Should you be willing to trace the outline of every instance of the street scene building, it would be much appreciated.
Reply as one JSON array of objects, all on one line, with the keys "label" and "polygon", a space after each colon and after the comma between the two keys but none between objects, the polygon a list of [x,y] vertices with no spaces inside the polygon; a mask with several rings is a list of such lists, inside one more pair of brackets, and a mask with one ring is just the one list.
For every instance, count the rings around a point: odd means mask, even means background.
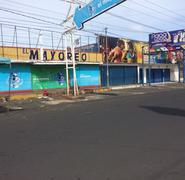
[{"label": "street scene building", "polygon": [[167,0],[41,0],[1,0],[0,11],[0,180],[185,180],[185,20],[185,0],[180,0],[171,1]]},{"label": "street scene building", "polygon": [[[179,65],[182,64],[183,58],[183,51],[180,49],[165,49],[162,47],[150,49],[150,63],[149,60],[149,43],[140,41],[112,37],[98,36],[93,39],[96,43],[90,44],[90,37],[87,37],[88,41],[83,45],[78,44],[75,50],[74,58],[75,58],[77,78],[77,84],[80,89],[87,88],[100,88],[108,86],[113,87],[117,86],[134,85],[146,84],[150,82],[152,83],[179,82],[180,72]],[[72,54],[70,48],[66,55],[63,43],[60,48],[45,48],[43,44],[36,48],[29,47],[29,44],[24,44],[12,42],[7,43],[14,43],[14,46],[10,46],[4,41],[0,49],[0,56],[11,59],[12,67],[10,71],[8,65],[0,64],[1,72],[0,76],[1,80],[0,94],[6,94],[9,89],[9,79],[11,79],[10,90],[13,93],[23,93],[51,89],[66,89],[66,65],[65,61],[68,60],[70,65],[72,62]],[[73,75],[72,70],[69,70],[69,83],[70,87],[73,87]],[[19,29],[16,29],[16,39],[18,36]],[[2,28],[6,29],[10,28],[2,24]],[[123,44],[123,48],[121,50],[120,46],[119,41]],[[3,33],[1,38],[5,39],[6,37]],[[81,39],[77,38],[76,41],[82,41],[82,36]],[[39,35],[38,41],[39,43],[41,37]],[[30,37],[24,37],[29,41]],[[106,45],[106,39],[107,41],[107,48]],[[150,77],[149,74],[149,68],[150,70]],[[108,77],[107,74],[107,69],[108,71]]]}]

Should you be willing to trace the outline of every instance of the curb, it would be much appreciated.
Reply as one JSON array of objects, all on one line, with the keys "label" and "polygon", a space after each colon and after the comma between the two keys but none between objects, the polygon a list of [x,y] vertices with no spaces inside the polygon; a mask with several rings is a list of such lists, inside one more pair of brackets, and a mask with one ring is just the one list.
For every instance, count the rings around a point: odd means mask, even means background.
[{"label": "curb", "polygon": [[97,89],[93,90],[94,93],[98,93],[111,92],[112,91],[111,88],[100,88],[102,89]]},{"label": "curb", "polygon": [[17,95],[11,95],[10,98],[11,101],[19,101],[23,100],[34,99],[42,96],[42,94],[19,94]]}]

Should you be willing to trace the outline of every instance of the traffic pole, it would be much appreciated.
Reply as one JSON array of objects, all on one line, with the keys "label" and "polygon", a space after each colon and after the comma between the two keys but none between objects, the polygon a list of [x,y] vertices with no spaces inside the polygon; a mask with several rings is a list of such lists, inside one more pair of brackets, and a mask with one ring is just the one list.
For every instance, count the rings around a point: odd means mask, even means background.
[{"label": "traffic pole", "polygon": [[107,88],[111,87],[110,86],[109,79],[109,68],[108,55],[108,38],[107,34],[108,32],[108,28],[105,28],[105,58],[106,64],[107,74],[106,72],[107,78]]}]

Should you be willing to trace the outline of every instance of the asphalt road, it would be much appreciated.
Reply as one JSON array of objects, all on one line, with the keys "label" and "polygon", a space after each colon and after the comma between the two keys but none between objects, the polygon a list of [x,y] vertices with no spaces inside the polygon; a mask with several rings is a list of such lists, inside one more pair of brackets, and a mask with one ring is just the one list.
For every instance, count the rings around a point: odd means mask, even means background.
[{"label": "asphalt road", "polygon": [[185,89],[171,89],[163,91],[155,91],[151,93],[142,93],[136,91],[133,95],[126,96],[122,95],[107,97],[101,100],[64,104],[53,106],[48,106],[41,108],[29,108],[22,111],[3,113],[0,114],[0,180],[185,180]]}]

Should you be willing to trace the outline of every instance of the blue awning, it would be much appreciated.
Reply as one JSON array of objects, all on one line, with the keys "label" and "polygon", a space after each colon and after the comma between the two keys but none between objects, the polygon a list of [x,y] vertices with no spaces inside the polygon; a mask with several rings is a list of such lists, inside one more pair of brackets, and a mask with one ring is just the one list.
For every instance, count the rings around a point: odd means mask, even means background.
[{"label": "blue awning", "polygon": [[11,60],[9,58],[1,57],[0,58],[0,64],[11,64]]}]

